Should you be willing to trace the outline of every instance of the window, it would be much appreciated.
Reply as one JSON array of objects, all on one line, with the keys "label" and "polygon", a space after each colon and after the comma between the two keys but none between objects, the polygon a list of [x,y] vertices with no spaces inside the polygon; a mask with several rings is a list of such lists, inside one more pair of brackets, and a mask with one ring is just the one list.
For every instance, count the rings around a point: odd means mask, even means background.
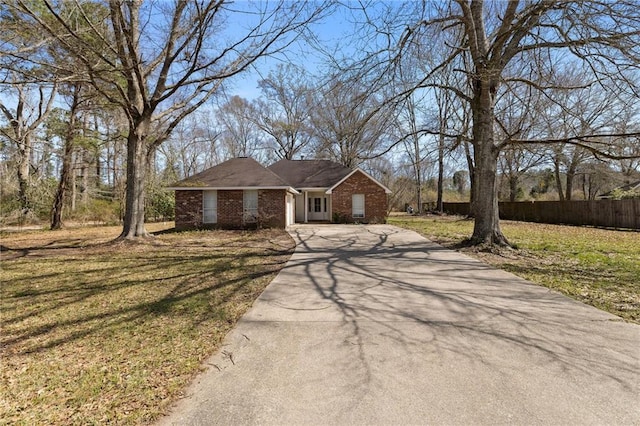
[{"label": "window", "polygon": [[320,198],[314,198],[314,212],[318,212],[317,213],[321,212],[321,205],[322,199]]},{"label": "window", "polygon": [[256,222],[258,218],[258,190],[243,190],[243,217],[245,222]]},{"label": "window", "polygon": [[364,194],[352,194],[352,216],[355,218],[365,218],[365,198]]},{"label": "window", "polygon": [[203,191],[203,223],[217,223],[217,191]]}]

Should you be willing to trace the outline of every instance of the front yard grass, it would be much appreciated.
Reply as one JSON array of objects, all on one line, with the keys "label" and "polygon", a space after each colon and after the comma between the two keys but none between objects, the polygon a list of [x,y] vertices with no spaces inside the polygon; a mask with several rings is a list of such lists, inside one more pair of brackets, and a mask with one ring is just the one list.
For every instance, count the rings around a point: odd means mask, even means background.
[{"label": "front yard grass", "polygon": [[487,250],[465,247],[461,243],[472,235],[474,221],[457,216],[416,216],[400,215],[390,217],[388,223],[417,231],[428,238],[447,247],[454,248],[526,279],[561,292],[580,301],[617,315],[629,321],[640,323],[640,232],[621,231],[582,227],[554,225],[509,221],[501,221],[502,230],[509,241],[516,246],[515,250]]},{"label": "front yard grass", "polygon": [[[161,232],[151,240],[140,243],[112,242],[122,228],[116,227],[86,227],[59,231],[41,231],[0,234],[1,256],[0,322],[1,326],[0,424],[132,424],[149,423],[161,415],[200,369],[202,361],[216,349],[225,335],[288,260],[295,244],[284,231],[268,230],[253,232],[227,231]],[[158,232],[170,226],[150,225],[149,231]]]}]

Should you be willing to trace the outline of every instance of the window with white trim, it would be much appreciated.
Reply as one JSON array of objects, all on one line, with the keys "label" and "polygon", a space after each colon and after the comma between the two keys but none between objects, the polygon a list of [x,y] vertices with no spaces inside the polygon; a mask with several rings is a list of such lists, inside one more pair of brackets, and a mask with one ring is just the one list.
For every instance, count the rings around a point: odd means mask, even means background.
[{"label": "window with white trim", "polygon": [[213,190],[211,191],[203,191],[203,223],[217,223],[217,191]]},{"label": "window with white trim", "polygon": [[245,222],[256,222],[258,218],[258,190],[243,190],[243,216]]},{"label": "window with white trim", "polygon": [[352,194],[352,217],[357,218],[365,218],[365,194]]}]

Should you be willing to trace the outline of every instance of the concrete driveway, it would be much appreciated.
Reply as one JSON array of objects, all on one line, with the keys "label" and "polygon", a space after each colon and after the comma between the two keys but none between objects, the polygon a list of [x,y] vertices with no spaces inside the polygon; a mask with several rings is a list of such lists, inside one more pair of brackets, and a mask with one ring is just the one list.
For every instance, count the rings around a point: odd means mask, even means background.
[{"label": "concrete driveway", "polygon": [[190,425],[221,424],[560,424],[567,425],[640,424],[640,326],[621,322],[617,317],[577,302],[458,253],[446,250],[413,232],[386,225],[360,226],[307,225],[294,227],[291,232],[298,243],[294,256],[229,335],[222,350],[207,361],[207,371],[198,377],[186,396],[160,424]]}]

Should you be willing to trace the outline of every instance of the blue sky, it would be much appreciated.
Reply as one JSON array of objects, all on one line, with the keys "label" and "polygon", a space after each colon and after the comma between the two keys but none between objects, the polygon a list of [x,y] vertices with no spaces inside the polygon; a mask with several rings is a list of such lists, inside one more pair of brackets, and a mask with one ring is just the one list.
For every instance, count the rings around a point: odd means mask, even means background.
[{"label": "blue sky", "polygon": [[[229,91],[229,95],[236,95],[249,99],[254,99],[260,96],[258,85],[259,80],[265,77],[281,63],[291,62],[313,74],[318,72],[324,61],[323,54],[305,40],[303,36],[296,41],[284,53],[258,60],[252,69],[235,79]],[[319,22],[312,24],[308,29],[328,51],[337,51],[347,55],[353,48],[348,41],[354,36],[354,26],[349,11],[341,7]]]}]

